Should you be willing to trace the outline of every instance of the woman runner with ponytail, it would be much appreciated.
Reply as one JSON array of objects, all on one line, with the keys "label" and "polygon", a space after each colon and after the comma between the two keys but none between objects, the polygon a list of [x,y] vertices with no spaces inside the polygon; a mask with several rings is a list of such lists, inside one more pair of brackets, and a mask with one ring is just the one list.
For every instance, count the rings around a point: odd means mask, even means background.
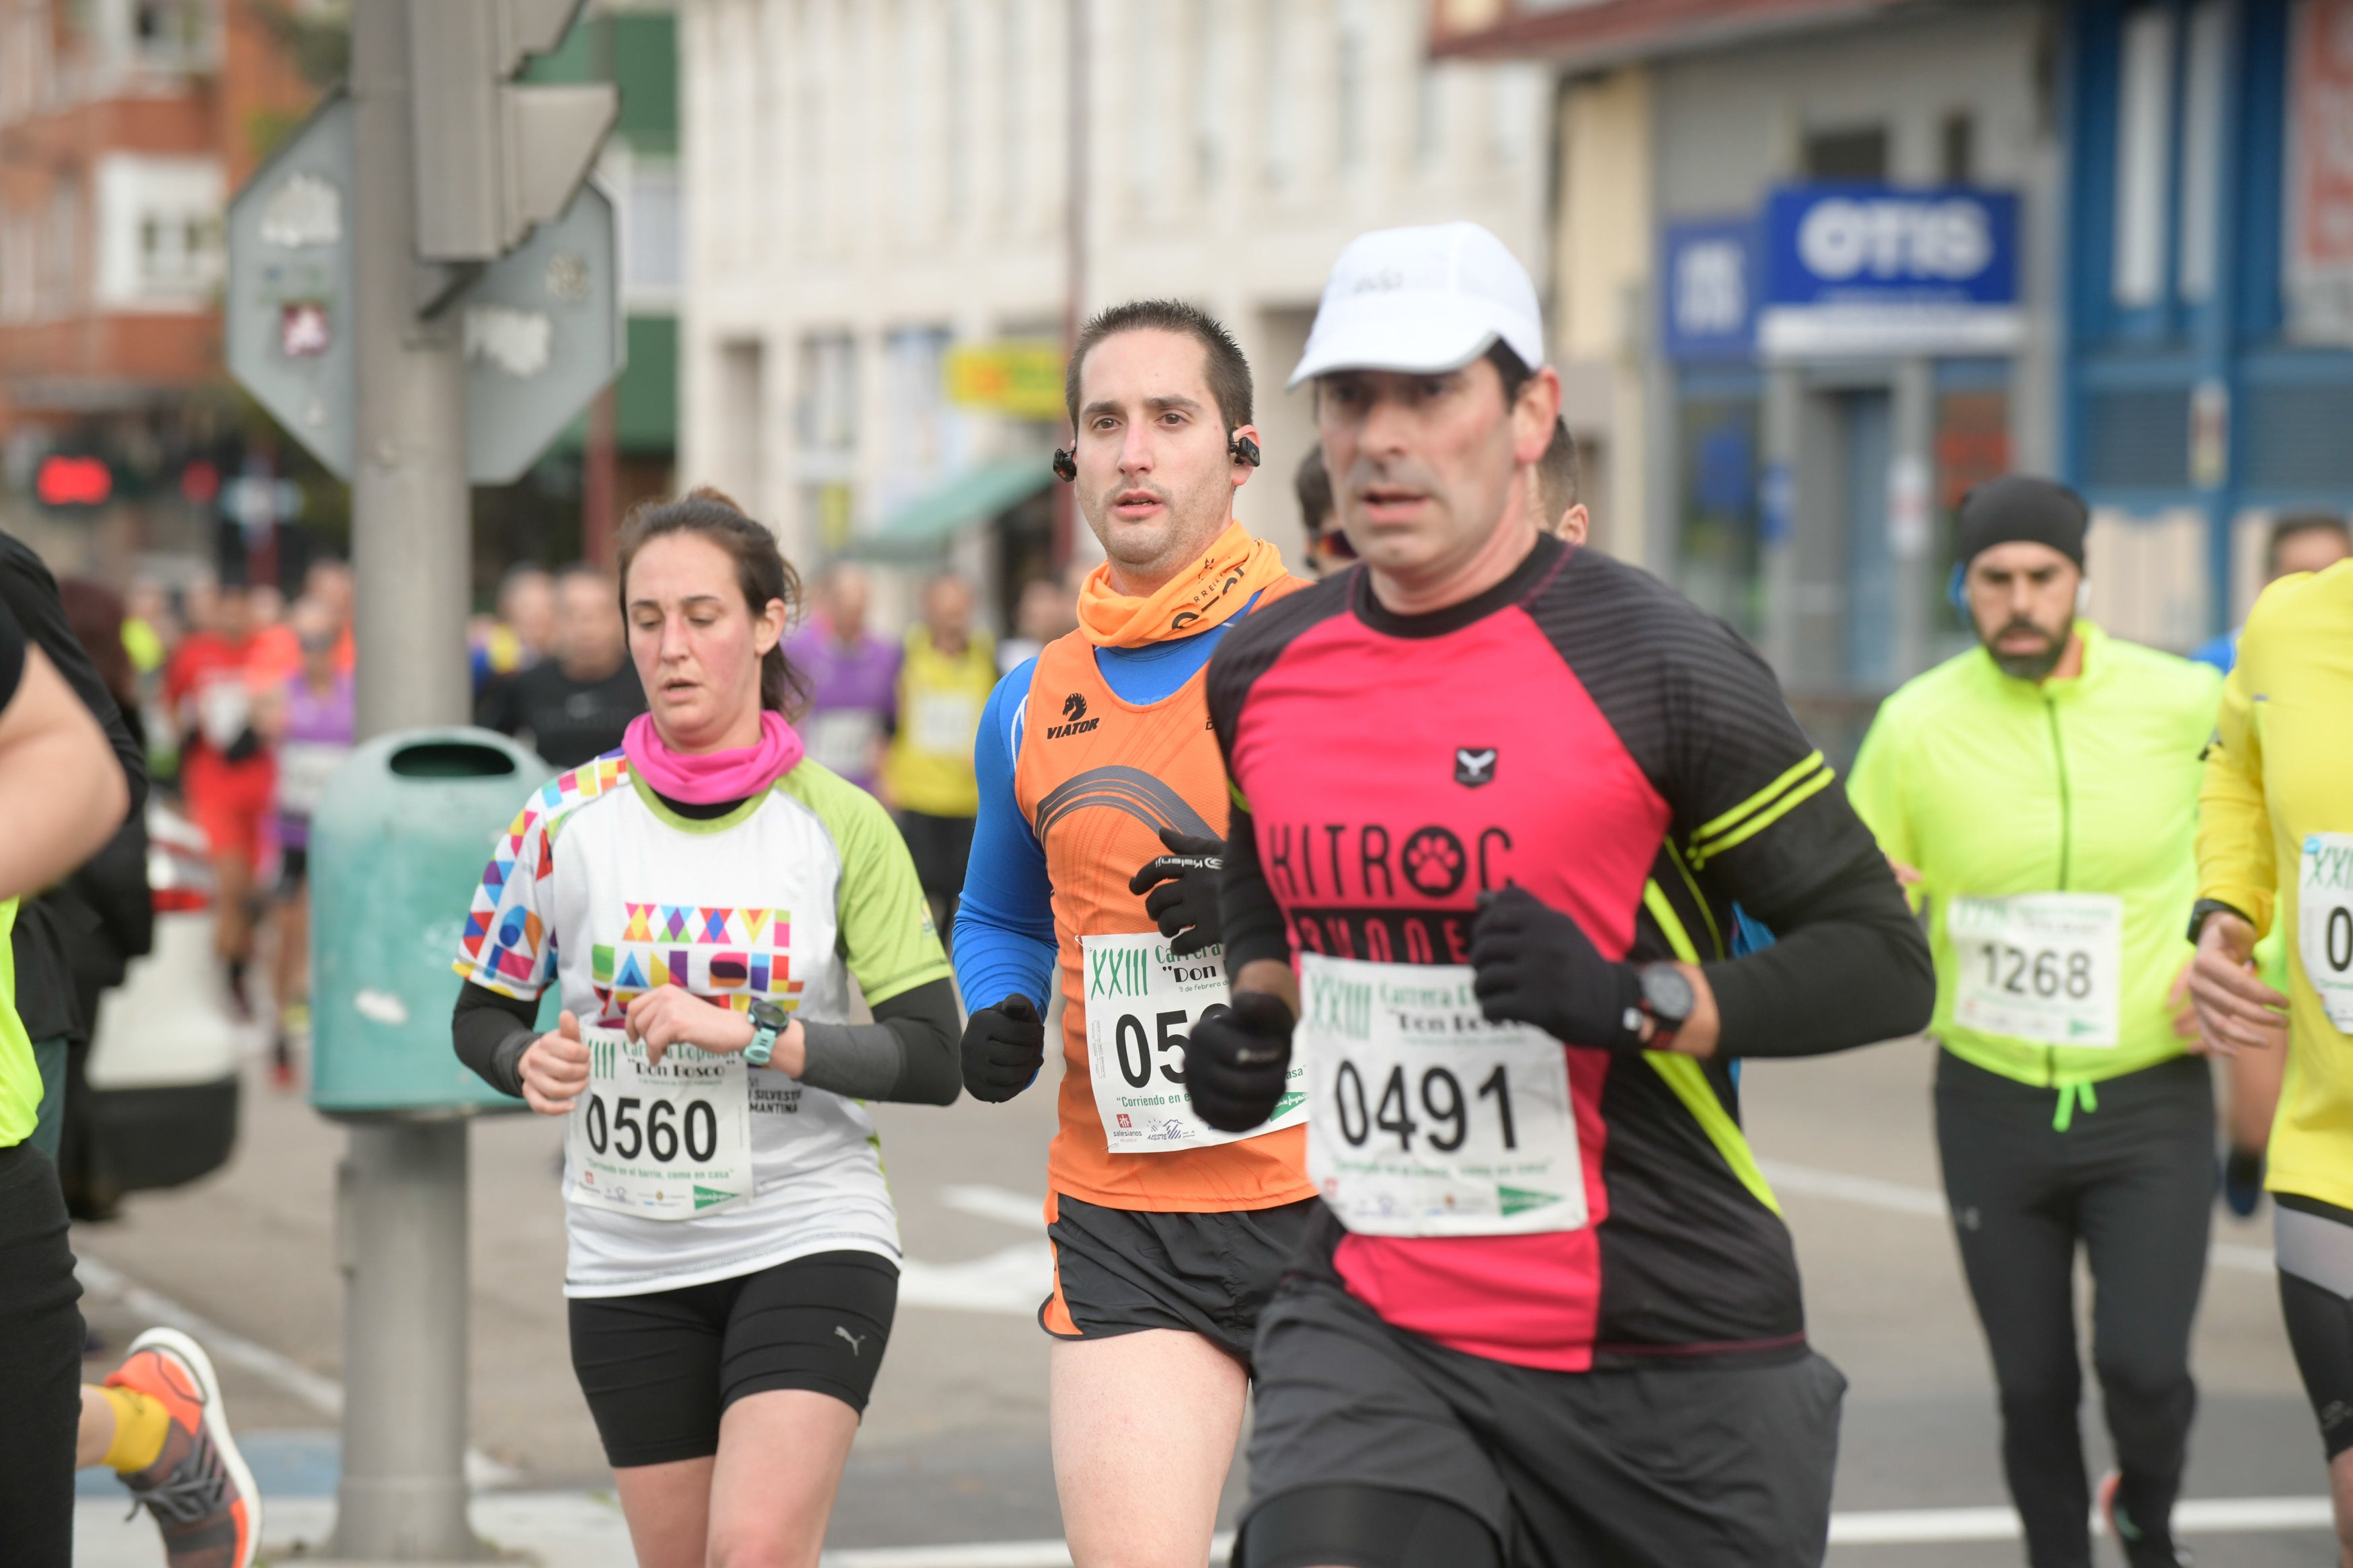
[{"label": "woman runner with ponytail", "polygon": [[[797,689],[779,646],[800,587],[768,531],[716,490],[638,510],[619,541],[622,610],[650,711],[630,724],[622,748],[564,774],[531,796],[487,869],[462,940],[458,1055],[487,1080],[545,1115],[568,1117],[565,1183],[571,1350],[644,1568],[697,1568],[708,1562],[811,1565],[893,1320],[900,1247],[867,1099],[951,1103],[959,1089],[958,1021],[947,966],[904,844],[874,798],[808,759],[785,713]],[[562,992],[559,1028],[536,1032],[537,999],[550,984]],[[856,978],[877,1022],[849,1024],[849,978]]]}]

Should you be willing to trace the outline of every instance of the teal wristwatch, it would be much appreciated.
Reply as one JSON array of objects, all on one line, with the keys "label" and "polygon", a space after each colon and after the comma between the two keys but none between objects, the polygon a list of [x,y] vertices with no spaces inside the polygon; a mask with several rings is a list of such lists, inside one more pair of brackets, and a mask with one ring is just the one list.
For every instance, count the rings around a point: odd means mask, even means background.
[{"label": "teal wristwatch", "polygon": [[789,1026],[789,1016],[770,1001],[763,999],[753,1003],[747,1011],[754,1029],[753,1039],[742,1053],[748,1064],[764,1068],[769,1064],[776,1042]]}]

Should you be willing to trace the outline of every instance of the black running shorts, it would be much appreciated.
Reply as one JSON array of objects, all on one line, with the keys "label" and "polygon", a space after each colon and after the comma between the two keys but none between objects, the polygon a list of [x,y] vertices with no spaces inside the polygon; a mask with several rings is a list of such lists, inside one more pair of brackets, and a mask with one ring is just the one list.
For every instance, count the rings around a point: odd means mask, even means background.
[{"label": "black running shorts", "polygon": [[[1580,1568],[1592,1563],[1672,1568],[1816,1568],[1826,1547],[1843,1376],[1824,1358],[1802,1348],[1768,1359],[1672,1363],[1571,1373],[1530,1369],[1461,1352],[1386,1323],[1334,1280],[1295,1274],[1263,1316],[1259,1344],[1256,1419],[1249,1451],[1251,1492],[1235,1568],[1432,1568],[1480,1559],[1461,1539],[1461,1513],[1485,1525],[1497,1561],[1519,1568]],[[1396,1521],[1374,1532],[1361,1528],[1372,1494],[1386,1493]],[[1409,1531],[1431,1545],[1411,1551],[1399,1544]],[[1435,1499],[1451,1510],[1414,1509],[1415,1499]]]},{"label": "black running shorts", "polygon": [[1039,1323],[1050,1335],[1068,1340],[1107,1338],[1151,1328],[1197,1332],[1249,1368],[1260,1315],[1269,1300],[1318,1200],[1309,1199],[1264,1209],[1207,1213],[1170,1213],[1110,1208],[1060,1195],[1049,1230],[1055,1263],[1052,1292],[1039,1308]]},{"label": "black running shorts", "polygon": [[2331,1461],[2353,1447],[2353,1212],[2295,1194],[2274,1193],[2275,1245],[2283,1312],[2290,1343]]},{"label": "black running shorts", "polygon": [[568,1304],[572,1359],[610,1465],[617,1468],[707,1457],[717,1451],[721,1417],[729,1405],[750,1394],[788,1389],[829,1394],[862,1414],[883,1355],[895,1310],[898,1271],[892,1261],[869,1252],[844,1250],[801,1258],[745,1276],[677,1289],[622,1297],[572,1299]]}]

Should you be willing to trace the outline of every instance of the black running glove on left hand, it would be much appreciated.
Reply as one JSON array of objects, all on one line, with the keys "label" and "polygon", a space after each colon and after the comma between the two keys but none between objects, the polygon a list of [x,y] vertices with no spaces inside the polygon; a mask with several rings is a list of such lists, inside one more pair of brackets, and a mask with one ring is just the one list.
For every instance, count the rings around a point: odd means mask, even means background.
[{"label": "black running glove on left hand", "polygon": [[1160,829],[1159,837],[1171,853],[1153,858],[1135,873],[1130,883],[1132,893],[1145,894],[1145,912],[1153,917],[1162,936],[1171,939],[1170,952],[1183,957],[1220,942],[1219,908],[1223,845],[1218,838],[1186,835],[1172,827]]},{"label": "black running glove on left hand", "polygon": [[1264,993],[1246,992],[1236,994],[1230,1006],[1221,1004],[1208,1007],[1193,1027],[1186,1047],[1186,1088],[1195,1113],[1219,1131],[1243,1133],[1269,1120],[1283,1090],[1292,1053],[1293,1013],[1280,998]]},{"label": "black running glove on left hand", "polygon": [[977,1100],[989,1102],[1008,1101],[1027,1089],[1040,1070],[1044,1058],[1044,1026],[1034,1003],[1026,995],[1015,992],[992,1007],[971,1014],[961,1041],[962,1074],[965,1088]]},{"label": "black running glove on left hand", "polygon": [[1472,928],[1470,956],[1482,1014],[1491,1021],[1528,1023],[1566,1044],[1620,1052],[1641,1051],[1641,987],[1636,965],[1604,958],[1572,916],[1546,905],[1523,888],[1514,886],[1483,897]]}]

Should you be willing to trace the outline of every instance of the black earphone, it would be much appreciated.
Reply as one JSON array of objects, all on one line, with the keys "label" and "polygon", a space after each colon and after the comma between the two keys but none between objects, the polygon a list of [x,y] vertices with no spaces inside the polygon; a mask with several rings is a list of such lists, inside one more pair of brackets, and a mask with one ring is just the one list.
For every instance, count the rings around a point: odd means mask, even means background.
[{"label": "black earphone", "polygon": [[[1229,451],[1238,461],[1253,468],[1262,466],[1262,455],[1256,442],[1250,437],[1238,437],[1229,439]],[[1053,454],[1051,467],[1056,477],[1066,483],[1076,482],[1075,447],[1067,449],[1057,447]]]}]

